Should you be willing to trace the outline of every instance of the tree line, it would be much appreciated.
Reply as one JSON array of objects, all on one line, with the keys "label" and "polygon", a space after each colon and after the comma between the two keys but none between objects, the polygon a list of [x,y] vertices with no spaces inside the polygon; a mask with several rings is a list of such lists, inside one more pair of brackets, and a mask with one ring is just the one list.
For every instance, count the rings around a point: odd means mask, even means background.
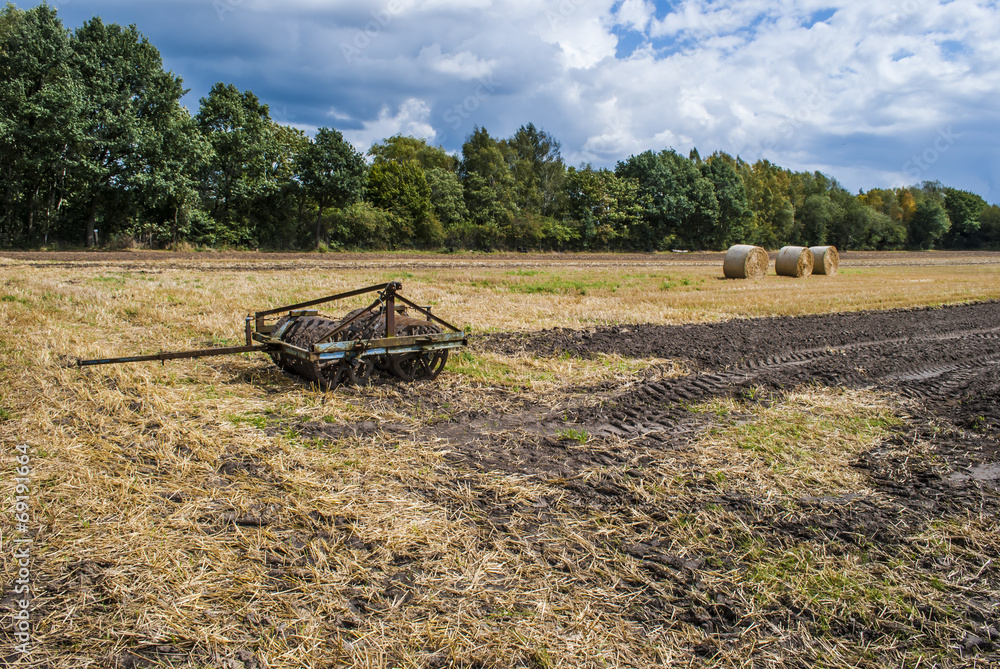
[{"label": "tree line", "polygon": [[9,3],[0,15],[0,171],[3,181],[0,246],[98,245],[142,243],[154,248],[193,245],[283,249],[325,248],[390,249],[399,248],[601,250],[723,249],[736,242],[774,248],[787,244],[833,244],[842,249],[975,248],[1000,246],[1000,208],[969,192],[929,182],[910,187],[851,193],[821,172],[793,172],[762,159],[752,164],[719,151],[703,159],[695,149],[686,157],[673,150],[647,151],[619,162],[614,169],[566,166],[554,136],[528,122],[508,138],[493,138],[485,128],[475,127],[457,156],[415,137],[395,136],[379,141],[363,156],[334,128],[320,128],[313,137],[272,120],[268,108],[254,94],[223,83],[215,84],[194,115],[181,105],[182,79],[165,70],[158,50],[133,26],[106,24],[97,16],[71,32],[64,28],[54,9],[44,4],[23,12]]}]

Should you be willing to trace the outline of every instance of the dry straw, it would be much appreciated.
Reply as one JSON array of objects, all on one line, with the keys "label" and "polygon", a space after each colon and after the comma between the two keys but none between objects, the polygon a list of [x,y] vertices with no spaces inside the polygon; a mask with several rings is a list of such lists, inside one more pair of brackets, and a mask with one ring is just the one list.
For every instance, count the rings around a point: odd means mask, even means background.
[{"label": "dry straw", "polygon": [[[32,445],[32,666],[89,669],[100,666],[324,667],[451,666],[509,667],[710,666],[913,666],[930,656],[940,664],[988,666],[992,655],[961,655],[966,634],[983,636],[991,602],[999,600],[995,519],[985,508],[926,521],[854,463],[869,452],[908,479],[938,457],[938,446],[916,438],[888,442],[903,408],[869,390],[803,389],[762,402],[726,398],[695,406],[678,442],[598,437],[565,418],[579,403],[614,402],[625,389],[676,373],[672,362],[609,356],[584,360],[465,351],[435,383],[378,386],[323,394],[283,374],[260,355],[81,370],[65,366],[67,358],[203,346],[232,336],[248,305],[273,305],[314,296],[317,283],[335,292],[384,279],[375,271],[255,272],[213,267],[0,265],[0,318],[19,334],[0,353],[0,423],[9,493],[13,480],[10,444]],[[489,279],[516,276],[503,267],[407,276],[408,293],[461,321],[470,316],[499,329],[543,322],[569,326],[642,314],[658,320],[680,303],[689,321],[731,315],[733,284],[676,285],[649,268],[629,288],[619,263],[603,269],[573,268],[570,278],[615,276],[622,289],[590,288],[586,294],[497,292]],[[955,267],[851,275],[824,288],[837,302],[806,300],[791,305],[856,307],[1000,293],[997,272]],[[527,448],[542,422],[565,433],[565,471],[539,465],[556,451]],[[788,313],[787,291],[756,290],[763,313]],[[2,551],[0,569],[10,583],[19,572],[13,551]],[[16,536],[13,513],[0,514],[0,536]]]},{"label": "dry straw", "polygon": [[726,278],[737,279],[759,279],[764,277],[767,273],[769,262],[767,253],[763,248],[750,245],[735,245],[730,247],[725,257],[724,264],[724,273]]},{"label": "dry straw", "polygon": [[814,246],[809,249],[812,253],[814,258],[813,270],[814,274],[832,276],[837,273],[839,266],[839,254],[835,246]]},{"label": "dry straw", "polygon": [[812,274],[814,261],[813,254],[809,248],[797,246],[785,246],[779,252],[775,264],[775,270],[778,276],[801,277],[806,277]]}]

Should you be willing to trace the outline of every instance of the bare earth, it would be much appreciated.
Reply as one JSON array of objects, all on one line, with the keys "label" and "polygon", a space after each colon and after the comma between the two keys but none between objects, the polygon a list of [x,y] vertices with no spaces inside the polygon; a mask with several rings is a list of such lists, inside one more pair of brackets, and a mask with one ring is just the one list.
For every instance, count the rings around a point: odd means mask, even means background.
[{"label": "bare earth", "polygon": [[[991,667],[1000,664],[1000,296],[1000,253],[843,253],[839,280],[716,282],[722,254],[338,254],[174,253],[142,252],[0,253],[0,310],[17,336],[0,343],[0,434],[5,444],[32,444],[33,663],[53,667],[532,667]],[[313,294],[317,283],[338,289],[387,280],[382,271],[411,273],[405,282],[446,319],[473,324],[471,348],[454,356],[438,381],[403,385],[387,382],[325,394],[274,367],[263,355],[83,370],[71,366],[80,357],[222,344],[251,304]],[[6,550],[1,611],[8,622],[17,605],[10,589],[19,567]],[[11,625],[2,623],[3,658],[13,665]],[[10,513],[0,516],[3,537],[16,536]]]}]

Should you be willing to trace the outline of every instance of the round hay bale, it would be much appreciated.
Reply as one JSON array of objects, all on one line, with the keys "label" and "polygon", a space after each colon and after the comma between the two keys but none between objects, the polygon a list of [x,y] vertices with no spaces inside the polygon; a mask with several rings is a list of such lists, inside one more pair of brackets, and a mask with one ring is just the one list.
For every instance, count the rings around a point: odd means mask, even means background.
[{"label": "round hay bale", "polygon": [[775,264],[775,271],[779,276],[800,277],[806,277],[812,274],[814,261],[812,252],[807,247],[791,246],[785,246],[779,252]]},{"label": "round hay bale", "polygon": [[726,278],[735,279],[760,279],[767,274],[769,263],[767,252],[763,248],[751,245],[734,245],[727,251],[724,262],[724,273]]},{"label": "round hay bale", "polygon": [[839,266],[839,254],[835,246],[817,246],[815,247],[810,247],[814,257],[814,273],[818,275],[825,275],[832,276],[837,273]]}]

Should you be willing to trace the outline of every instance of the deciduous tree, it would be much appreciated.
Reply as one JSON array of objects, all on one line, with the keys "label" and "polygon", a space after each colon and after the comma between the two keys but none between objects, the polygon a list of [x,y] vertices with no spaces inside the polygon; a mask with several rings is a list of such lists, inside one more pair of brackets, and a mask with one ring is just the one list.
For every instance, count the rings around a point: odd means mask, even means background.
[{"label": "deciduous tree", "polygon": [[124,28],[116,24],[106,24],[99,18],[93,18],[75,31],[71,40],[74,67],[78,71],[82,89],[81,133],[75,151],[76,186],[87,209],[86,244],[93,245],[96,216],[100,207],[104,212],[109,233],[126,227],[128,214],[140,204],[134,198],[142,192],[155,168],[165,128],[169,128],[183,92],[181,79],[164,70],[159,52],[134,26]]},{"label": "deciduous tree", "polygon": [[489,249],[514,236],[512,226],[518,212],[515,199],[515,183],[499,143],[491,137],[485,128],[477,127],[463,145],[462,158],[458,173],[463,185],[466,204],[472,223],[476,226],[475,242],[478,246]]},{"label": "deciduous tree", "polygon": [[334,129],[321,128],[299,159],[298,172],[306,193],[310,197],[317,203],[318,209],[315,231],[315,244],[318,248],[322,241],[322,218],[324,210],[329,206],[343,208],[359,200],[363,194],[365,171],[364,158],[345,140],[340,132]]},{"label": "deciduous tree", "polygon": [[935,198],[925,198],[917,203],[913,217],[909,227],[909,243],[913,246],[920,249],[931,249],[948,231],[950,224],[944,208]]},{"label": "deciduous tree", "polygon": [[233,244],[257,244],[255,204],[281,187],[273,177],[274,165],[280,161],[280,149],[269,114],[269,109],[250,91],[241,91],[233,85],[216,83],[207,97],[201,99],[201,105],[196,118],[199,129],[208,139],[212,147],[212,157],[203,181],[204,193],[208,209],[217,226],[217,241]]}]

